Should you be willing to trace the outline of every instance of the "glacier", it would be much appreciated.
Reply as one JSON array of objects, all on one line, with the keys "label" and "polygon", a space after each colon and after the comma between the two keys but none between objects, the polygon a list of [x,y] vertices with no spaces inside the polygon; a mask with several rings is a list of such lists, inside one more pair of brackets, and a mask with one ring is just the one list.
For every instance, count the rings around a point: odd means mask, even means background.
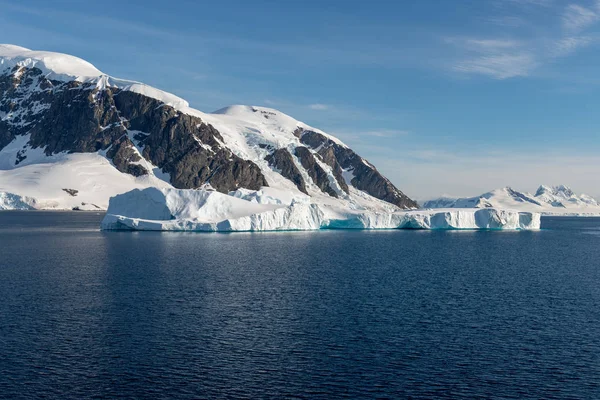
[{"label": "glacier", "polygon": [[478,209],[416,210],[406,211],[398,209],[386,211],[366,208],[359,209],[343,208],[335,204],[317,203],[309,199],[295,198],[284,201],[265,194],[248,191],[231,195],[209,190],[192,190],[165,188],[147,188],[142,190],[137,189],[112,197],[106,215],[100,225],[103,230],[197,231],[209,232],[307,230],[332,229],[454,229],[517,230],[536,230],[540,228],[540,214],[490,208]]}]

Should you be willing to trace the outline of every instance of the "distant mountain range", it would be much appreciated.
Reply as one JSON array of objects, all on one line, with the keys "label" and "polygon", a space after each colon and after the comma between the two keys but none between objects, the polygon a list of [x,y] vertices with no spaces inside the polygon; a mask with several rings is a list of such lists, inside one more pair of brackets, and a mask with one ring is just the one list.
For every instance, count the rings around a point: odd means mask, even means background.
[{"label": "distant mountain range", "polygon": [[557,186],[549,186],[541,185],[533,195],[525,192],[520,192],[509,187],[494,190],[475,197],[465,198],[454,198],[442,197],[423,202],[423,208],[498,208],[532,212],[538,212],[548,215],[600,215],[600,203],[590,196],[583,194],[577,195],[568,187],[563,185]]}]

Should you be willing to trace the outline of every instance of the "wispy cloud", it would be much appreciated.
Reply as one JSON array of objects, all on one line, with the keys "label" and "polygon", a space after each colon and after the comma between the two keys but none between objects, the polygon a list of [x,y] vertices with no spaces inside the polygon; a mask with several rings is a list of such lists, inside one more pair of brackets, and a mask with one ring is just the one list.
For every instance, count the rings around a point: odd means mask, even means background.
[{"label": "wispy cloud", "polygon": [[514,28],[521,27],[527,24],[526,20],[520,17],[516,16],[496,16],[494,17],[489,17],[485,18],[485,21],[489,22],[495,25],[506,28]]},{"label": "wispy cloud", "polygon": [[562,17],[563,28],[568,31],[573,32],[578,32],[592,25],[598,21],[600,17],[597,11],[577,4],[571,4],[566,7]]},{"label": "wispy cloud", "polygon": [[510,49],[521,47],[523,43],[520,41],[509,39],[511,40],[503,39],[474,39],[470,38],[465,40],[464,43],[467,46],[472,48],[476,50],[489,51],[499,50]]},{"label": "wispy cloud", "polygon": [[528,76],[538,65],[537,61],[532,54],[524,53],[518,54],[501,54],[484,56],[460,62],[454,66],[454,69],[459,72],[486,75],[496,79],[503,79]]},{"label": "wispy cloud", "polygon": [[[540,68],[556,59],[570,56],[582,49],[598,42],[597,35],[582,33],[600,21],[600,0],[596,0],[594,7],[587,7],[577,4],[570,4],[561,8],[558,14],[559,19],[554,27],[538,30],[535,36],[523,37],[518,36],[497,38],[492,37],[484,38],[477,37],[443,38],[444,41],[456,47],[461,55],[451,63],[451,70],[467,75],[481,75],[500,80],[518,77],[532,76]],[[544,0],[501,0],[499,4],[505,5],[510,4],[551,7],[555,5],[554,1]],[[495,20],[500,25],[510,27],[523,21],[519,16],[502,16]],[[521,31],[517,30],[512,35],[518,35]]]},{"label": "wispy cloud", "polygon": [[507,3],[515,5],[524,6],[539,6],[548,7],[554,4],[554,0],[499,0],[499,3],[503,3],[505,4]]},{"label": "wispy cloud", "polygon": [[455,62],[452,68],[455,71],[468,74],[476,74],[485,75],[497,79],[504,79],[521,76],[526,76],[537,67],[538,62],[535,56],[529,50],[522,41],[511,39],[492,39],[470,38],[445,38],[446,42],[451,43],[471,56]]},{"label": "wispy cloud", "polygon": [[376,130],[366,131],[365,134],[369,136],[377,137],[382,138],[389,138],[401,136],[406,136],[410,134],[410,131],[406,130],[397,130],[387,129],[383,129],[381,130]]},{"label": "wispy cloud", "polygon": [[595,40],[591,37],[587,36],[579,36],[577,37],[566,37],[558,40],[551,44],[549,51],[553,57],[564,57],[569,55],[575,52],[581,48],[583,48],[591,44]]},{"label": "wispy cloud", "polygon": [[331,107],[331,106],[324,104],[319,103],[315,103],[308,106],[311,110],[320,111],[325,111],[330,109]]}]

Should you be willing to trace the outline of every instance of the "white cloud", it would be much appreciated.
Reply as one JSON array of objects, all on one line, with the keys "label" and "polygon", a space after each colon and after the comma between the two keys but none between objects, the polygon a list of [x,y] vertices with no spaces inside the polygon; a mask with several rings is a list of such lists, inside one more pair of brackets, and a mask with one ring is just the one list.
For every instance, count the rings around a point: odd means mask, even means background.
[{"label": "white cloud", "polygon": [[525,52],[514,54],[496,54],[486,55],[461,61],[455,64],[453,70],[464,73],[477,74],[486,75],[495,79],[503,79],[527,76],[539,65],[534,55]]},{"label": "white cloud", "polygon": [[538,66],[538,62],[534,53],[530,51],[526,43],[520,40],[510,39],[481,38],[467,37],[465,38],[444,38],[446,42],[455,45],[464,55],[462,59],[455,60],[452,65],[453,70],[460,73],[485,75],[495,79],[504,79],[522,76],[527,76]]},{"label": "white cloud", "polygon": [[513,49],[521,46],[524,44],[520,41],[515,40],[499,39],[480,39],[468,38],[464,40],[464,46],[471,48],[475,50],[484,51],[496,51],[509,49]]},{"label": "white cloud", "polygon": [[[569,4],[562,9],[558,23],[562,24],[562,30],[555,28],[549,31],[555,32],[559,34],[536,35],[535,37],[514,37],[523,33],[517,29],[513,37],[489,38],[470,37],[443,39],[458,48],[458,57],[450,64],[452,70],[464,74],[474,74],[487,76],[494,79],[505,79],[520,77],[532,76],[536,70],[558,58],[570,56],[580,50],[597,42],[597,38],[592,35],[583,35],[579,33],[590,28],[600,21],[600,0],[596,0],[594,8],[590,8],[577,4]],[[513,3],[520,5],[552,6],[554,2],[542,0],[502,0],[501,4],[505,5]],[[505,17],[496,18],[498,24],[506,27],[523,22],[519,17]],[[536,29],[536,32],[548,31],[547,26],[544,30]]]},{"label": "white cloud", "polygon": [[554,0],[499,0],[499,3],[504,4],[509,4],[521,6],[540,6],[547,7],[551,6],[554,2]]},{"label": "white cloud", "polygon": [[330,107],[330,106],[325,104],[315,103],[317,104],[312,104],[308,106],[311,110],[320,111],[325,111],[331,108]]},{"label": "white cloud", "polygon": [[565,9],[562,19],[564,29],[573,32],[578,32],[590,26],[598,21],[600,17],[596,11],[576,4],[570,4]]},{"label": "white cloud", "polygon": [[549,50],[551,56],[556,57],[564,57],[576,52],[576,51],[589,45],[594,41],[591,37],[587,36],[581,36],[577,37],[566,37],[561,39],[554,42]]},{"label": "white cloud", "polygon": [[507,28],[516,28],[521,27],[527,25],[527,21],[521,17],[513,16],[500,16],[498,17],[490,17],[485,19],[485,21],[489,22],[496,25]]},{"label": "white cloud", "polygon": [[410,134],[410,132],[406,130],[396,130],[385,129],[381,130],[373,130],[365,132],[366,135],[375,137],[386,138],[401,136],[405,136]]}]

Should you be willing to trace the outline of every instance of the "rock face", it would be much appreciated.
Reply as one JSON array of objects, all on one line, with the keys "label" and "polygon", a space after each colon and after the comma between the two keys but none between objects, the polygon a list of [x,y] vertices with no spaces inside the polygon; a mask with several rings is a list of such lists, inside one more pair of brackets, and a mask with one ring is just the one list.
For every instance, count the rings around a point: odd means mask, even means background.
[{"label": "rock face", "polygon": [[123,136],[114,142],[107,153],[107,155],[112,161],[116,168],[121,172],[127,173],[137,177],[149,174],[148,173],[147,169],[137,163],[142,159],[136,151],[133,143],[128,137],[123,135]]},{"label": "rock face", "polygon": [[[317,152],[328,165],[332,167],[334,172],[336,172],[336,178],[341,175],[341,171],[345,170],[352,173],[353,176],[350,182],[354,187],[367,193],[374,197],[396,205],[402,208],[417,208],[418,204],[403,193],[398,189],[373,166],[346,146],[342,146],[324,135],[313,131],[305,130],[299,128],[294,133],[300,140],[304,144]],[[337,178],[339,182],[344,180]]]},{"label": "rock face", "polygon": [[287,149],[280,148],[282,149],[276,149],[264,159],[268,162],[270,166],[280,171],[281,175],[292,181],[301,192],[308,194],[305,182],[298,168],[295,164],[291,155]]},{"label": "rock face", "polygon": [[338,195],[332,187],[327,174],[323,168],[318,164],[313,154],[305,147],[300,146],[295,149],[295,154],[299,159],[302,166],[308,173],[312,180],[323,192],[327,193],[333,197],[338,197]]},{"label": "rock face", "polygon": [[[416,208],[417,204],[401,192],[373,166],[342,143],[278,111],[261,107],[235,106],[210,114],[191,109],[183,99],[139,83],[116,79],[103,74],[88,63],[75,57],[56,53],[36,52],[15,46],[0,45],[0,163],[3,169],[14,169],[36,162],[45,163],[47,158],[69,156],[73,153],[94,153],[113,172],[113,167],[129,180],[155,186],[162,183],[180,189],[212,188],[223,193],[244,189],[257,191],[273,184],[295,195],[297,190],[314,198],[337,199],[348,206],[360,208],[373,199],[356,193],[356,189],[401,208]],[[82,196],[107,202],[108,198],[92,197],[89,192],[98,186],[88,180],[84,185],[75,174],[71,186]],[[38,196],[33,185],[27,196]],[[3,186],[11,179],[5,174]]]},{"label": "rock face", "polygon": [[181,113],[158,100],[141,94],[110,87],[100,89],[95,85],[72,81],[68,82],[50,81],[43,76],[42,71],[36,68],[14,67],[9,74],[0,75],[0,112],[11,115],[10,119],[0,122],[0,149],[20,135],[30,134],[30,147],[36,148],[41,147],[47,155],[63,152],[87,152],[106,151],[107,156],[119,171],[136,176],[146,175],[148,171],[137,163],[142,159],[133,142],[128,136],[129,131],[139,131],[138,143],[143,149],[143,157],[170,175],[172,185],[177,188],[197,188],[209,182],[217,191],[228,192],[242,187],[255,190],[268,185],[259,167],[251,161],[239,158],[223,145],[223,139],[217,130],[205,123],[199,118]]}]

